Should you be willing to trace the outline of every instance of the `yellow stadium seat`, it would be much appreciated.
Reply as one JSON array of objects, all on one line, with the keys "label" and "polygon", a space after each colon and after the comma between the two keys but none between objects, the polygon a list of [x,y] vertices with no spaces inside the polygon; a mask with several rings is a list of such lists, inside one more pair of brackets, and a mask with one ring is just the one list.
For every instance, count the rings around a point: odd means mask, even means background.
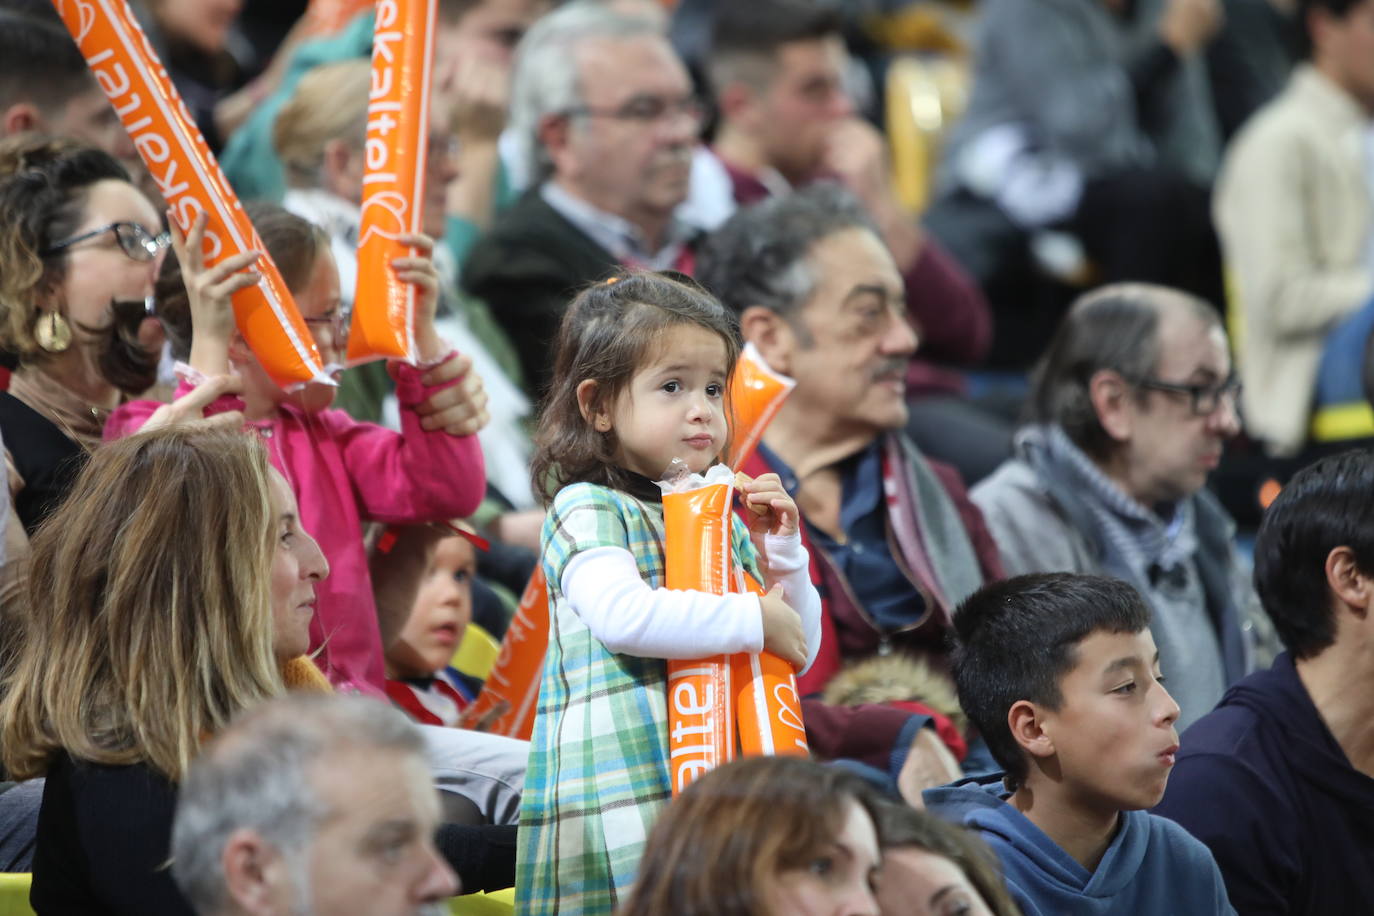
[{"label": "yellow stadium seat", "polygon": [[485,894],[473,894],[452,898],[450,902],[450,911],[453,916],[512,916],[514,912],[514,889],[506,889]]},{"label": "yellow stadium seat", "polygon": [[926,57],[908,54],[894,58],[887,71],[885,124],[891,154],[894,186],[903,205],[913,214],[922,213],[929,201],[945,135],[966,107],[970,76],[967,62],[957,57]]},{"label": "yellow stadium seat", "polygon": [[33,916],[34,912],[29,903],[29,895],[32,878],[31,873],[0,873],[0,916]]},{"label": "yellow stadium seat", "polygon": [[450,663],[455,669],[468,676],[485,680],[500,652],[500,643],[482,627],[474,623],[469,623]]}]

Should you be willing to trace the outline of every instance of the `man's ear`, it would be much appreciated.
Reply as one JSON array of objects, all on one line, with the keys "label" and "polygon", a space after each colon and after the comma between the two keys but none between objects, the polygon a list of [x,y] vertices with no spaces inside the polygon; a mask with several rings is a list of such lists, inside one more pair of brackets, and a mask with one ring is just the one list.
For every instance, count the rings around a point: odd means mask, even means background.
[{"label": "man's ear", "polygon": [[612,427],[612,418],[610,412],[603,403],[598,382],[591,379],[585,379],[577,385],[576,394],[579,410],[584,420],[598,432],[609,432]]},{"label": "man's ear", "polygon": [[753,127],[752,118],[756,105],[757,93],[743,82],[737,81],[728,84],[718,92],[716,102],[720,112],[722,122],[735,124],[747,131]]},{"label": "man's ear", "polygon": [[536,131],[537,140],[544,148],[548,157],[559,172],[565,172],[568,168],[558,168],[567,153],[572,130],[574,129],[571,117],[565,114],[547,114],[540,119]]},{"label": "man's ear", "polygon": [[1112,370],[1103,369],[1095,372],[1089,381],[1089,395],[1092,405],[1102,427],[1112,439],[1121,442],[1129,441],[1134,425],[1134,393],[1130,386],[1120,374]]},{"label": "man's ear", "polygon": [[1374,598],[1374,580],[1364,574],[1358,567],[1354,552],[1349,546],[1338,546],[1330,551],[1326,559],[1325,572],[1328,585],[1335,597],[1352,610],[1358,617],[1364,617],[1369,611]]},{"label": "man's ear", "polygon": [[349,200],[353,190],[346,186],[350,184],[348,176],[354,152],[347,142],[339,138],[332,138],[325,143],[322,152],[321,168],[322,172],[321,179],[324,186],[329,190]]},{"label": "man's ear", "polygon": [[791,375],[793,356],[797,348],[796,334],[787,321],[772,310],[761,306],[749,306],[741,313],[739,322],[742,337],[747,342],[753,344],[770,368],[785,375]]},{"label": "man's ear", "polygon": [[1021,700],[1013,704],[1008,711],[1008,726],[1014,739],[1030,755],[1037,758],[1048,758],[1055,753],[1054,741],[1044,728],[1044,724],[1037,706],[1029,701]]},{"label": "man's ear", "polygon": [[0,112],[0,136],[11,136],[15,134],[31,131],[40,131],[43,125],[43,121],[36,107],[29,102],[17,102]]},{"label": "man's ear", "polygon": [[291,879],[280,853],[254,830],[247,828],[240,828],[231,833],[225,844],[220,861],[226,894],[238,910],[259,916],[273,916],[277,913],[284,887],[281,883]]}]

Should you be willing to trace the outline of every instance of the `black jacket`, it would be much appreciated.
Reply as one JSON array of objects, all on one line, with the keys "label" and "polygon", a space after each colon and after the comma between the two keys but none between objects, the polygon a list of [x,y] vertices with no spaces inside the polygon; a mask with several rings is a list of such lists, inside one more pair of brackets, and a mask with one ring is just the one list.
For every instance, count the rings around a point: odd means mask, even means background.
[{"label": "black jacket", "polygon": [[533,188],[497,217],[493,226],[474,246],[463,269],[463,285],[468,292],[486,302],[517,348],[525,376],[537,397],[544,393],[552,371],[553,343],[567,305],[582,287],[611,275],[619,267],[614,257],[545,202],[537,187]]}]

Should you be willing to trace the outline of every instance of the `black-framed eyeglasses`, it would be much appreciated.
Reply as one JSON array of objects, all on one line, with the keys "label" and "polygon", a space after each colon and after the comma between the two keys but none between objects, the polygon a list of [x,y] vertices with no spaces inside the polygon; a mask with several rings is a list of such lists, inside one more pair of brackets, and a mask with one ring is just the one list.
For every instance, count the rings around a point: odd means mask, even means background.
[{"label": "black-framed eyeglasses", "polygon": [[563,110],[564,114],[576,117],[582,116],[601,117],[647,124],[658,123],[670,117],[684,117],[700,123],[705,113],[705,105],[699,97],[692,95],[675,98],[650,95],[634,96],[617,108],[608,108],[583,105]]},{"label": "black-framed eyeglasses", "polygon": [[1190,404],[1193,414],[1197,416],[1209,416],[1216,411],[1223,401],[1234,408],[1238,401],[1243,386],[1237,377],[1233,375],[1219,383],[1207,384],[1187,384],[1173,383],[1149,377],[1133,382],[1138,388],[1185,395],[1190,398]]},{"label": "black-framed eyeglasses", "polygon": [[136,222],[118,221],[54,244],[42,252],[42,257],[47,257],[83,241],[100,236],[112,231],[120,247],[127,256],[134,260],[142,262],[152,261],[158,254],[170,245],[170,233],[164,232],[155,236]]}]

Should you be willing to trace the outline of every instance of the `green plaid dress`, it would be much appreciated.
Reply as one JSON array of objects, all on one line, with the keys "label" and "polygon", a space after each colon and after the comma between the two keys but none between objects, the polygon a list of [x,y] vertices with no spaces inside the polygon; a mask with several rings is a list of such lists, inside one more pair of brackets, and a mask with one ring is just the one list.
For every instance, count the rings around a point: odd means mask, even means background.
[{"label": "green plaid dress", "polygon": [[[516,912],[526,916],[545,914],[611,914],[629,892],[647,836],[658,811],[670,798],[665,660],[610,653],[591,633],[561,593],[561,575],[576,552],[609,545],[630,550],[645,581],[654,589],[664,584],[664,529],[661,503],[585,482],[564,487],[556,496],[543,529],[543,568],[548,580],[551,629],[522,799],[516,875]],[[732,537],[735,559],[761,581],[757,556],[743,523],[734,517]]]}]

